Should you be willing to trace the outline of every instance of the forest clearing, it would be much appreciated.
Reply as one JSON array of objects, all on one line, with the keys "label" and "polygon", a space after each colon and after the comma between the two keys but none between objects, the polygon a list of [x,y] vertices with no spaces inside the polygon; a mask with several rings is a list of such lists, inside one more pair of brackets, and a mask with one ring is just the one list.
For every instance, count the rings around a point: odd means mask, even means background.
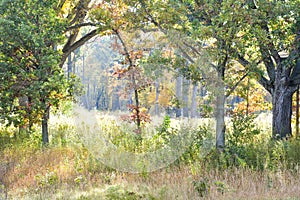
[{"label": "forest clearing", "polygon": [[83,200],[94,199],[121,200],[125,199],[174,200],[215,199],[300,199],[300,99],[300,0],[230,0],[224,1],[212,0],[65,0],[0,0],[0,200],[17,199],[72,199]]}]

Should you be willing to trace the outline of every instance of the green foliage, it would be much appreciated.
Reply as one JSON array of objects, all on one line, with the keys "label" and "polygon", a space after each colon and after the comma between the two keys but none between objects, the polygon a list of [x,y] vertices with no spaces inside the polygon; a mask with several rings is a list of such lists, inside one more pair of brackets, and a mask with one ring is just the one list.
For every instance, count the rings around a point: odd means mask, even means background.
[{"label": "green foliage", "polygon": [[[166,170],[172,172],[183,169],[185,174],[191,166],[192,169],[192,189],[200,196],[205,198],[215,191],[221,195],[227,195],[231,190],[231,183],[219,178],[225,173],[228,177],[233,170],[234,174],[240,172],[235,170],[244,169],[249,173],[256,172],[276,173],[285,170],[297,174],[300,161],[300,141],[295,139],[291,139],[287,141],[276,141],[271,139],[270,134],[263,132],[253,136],[253,139],[245,140],[241,140],[241,142],[248,141],[244,144],[240,143],[233,143],[221,153],[214,149],[214,143],[204,152],[207,140],[208,142],[214,138],[212,124],[200,122],[203,125],[194,127],[190,126],[178,130],[174,124],[174,119],[167,117],[163,119],[158,127],[147,127],[149,131],[147,134],[152,133],[142,141],[135,137],[137,134],[129,134],[135,127],[131,126],[126,123],[119,123],[107,117],[100,122],[105,128],[110,140],[125,150],[140,153],[152,151],[169,144],[167,139],[163,139],[160,134],[168,134],[171,139],[173,135],[181,134],[181,131],[193,131],[194,138],[190,147],[185,154]],[[34,178],[35,184],[32,189],[24,191],[29,197],[41,195],[41,198],[57,198],[68,199],[69,196],[60,195],[60,197],[56,196],[61,186],[67,184],[68,190],[72,190],[69,194],[73,195],[74,191],[85,190],[72,198],[78,199],[165,199],[171,191],[167,186],[158,186],[155,191],[138,188],[125,187],[116,183],[128,174],[119,172],[105,166],[92,155],[80,142],[70,138],[65,142],[65,148],[70,150],[54,153],[60,148],[60,144],[52,144],[47,150],[53,153],[47,154],[51,157],[40,157],[48,152],[39,150],[41,145],[40,135],[34,132],[29,135],[23,136],[22,143],[12,143],[3,150],[1,150],[9,159],[15,160],[17,152],[18,161],[15,170],[20,170],[24,167],[31,168],[36,175]],[[69,132],[69,137],[75,133],[72,126],[63,125],[63,121],[60,117],[57,121],[58,126],[51,125],[51,132],[61,131],[60,125],[64,132]],[[143,183],[154,180],[157,181],[158,179],[155,172],[136,175],[131,175],[134,177],[138,176]],[[268,188],[276,187],[277,183],[276,178],[272,177],[265,177],[265,183]],[[30,160],[40,164],[40,160],[35,159],[41,159],[42,163],[46,161],[47,171],[39,165],[34,168],[26,161]],[[18,176],[18,180],[27,176],[27,170],[23,170]],[[219,177],[214,179],[209,175],[201,174],[212,171]],[[101,189],[93,190],[88,186],[93,187],[100,184]],[[183,177],[175,175],[175,181],[181,181]],[[8,135],[9,132],[13,133],[15,129],[11,128],[6,130]],[[244,149],[237,152],[232,150],[241,148],[242,144]],[[60,161],[56,159],[62,155],[64,155]],[[47,161],[48,158],[55,161],[52,163]],[[117,184],[110,187],[106,185]],[[68,180],[63,178],[68,175]],[[95,179],[96,182],[89,183]],[[52,135],[59,135],[56,132]],[[200,176],[204,178],[195,178]]]},{"label": "green foliage", "polygon": [[241,146],[246,144],[253,143],[254,137],[259,134],[260,134],[260,130],[257,127],[254,121],[257,115],[253,114],[245,114],[245,112],[238,111],[232,115],[231,122],[232,120],[232,131],[228,136],[228,142],[229,146]]},{"label": "green foliage", "polygon": [[141,67],[145,70],[144,71],[148,78],[149,77],[154,80],[157,80],[158,78],[163,76],[164,70],[170,70],[171,68],[170,64],[171,64],[172,59],[168,57],[163,56],[163,52],[160,50],[154,50],[149,56],[142,59],[140,63]]},{"label": "green foliage", "polygon": [[54,8],[57,2],[55,1],[39,1],[33,0],[31,1],[2,1],[0,9],[1,20],[0,23],[0,42],[1,46],[0,51],[0,72],[1,76],[0,91],[0,103],[1,122],[6,121],[8,125],[13,124],[17,126],[27,125],[31,126],[35,123],[40,123],[43,116],[51,106],[59,106],[61,100],[69,98],[73,94],[74,88],[71,84],[72,81],[66,80],[63,70],[59,67],[61,53],[56,49],[60,42],[62,42],[65,22],[57,16]]},{"label": "green foliage", "polygon": [[35,176],[35,180],[39,189],[41,189],[52,186],[58,183],[59,179],[56,172],[51,171],[47,171],[45,175],[38,174]]},{"label": "green foliage", "polygon": [[0,199],[7,199],[8,198],[7,195],[8,197],[7,193],[7,189],[5,185],[0,181]]},{"label": "green foliage", "polygon": [[204,197],[208,195],[210,191],[210,186],[207,178],[202,179],[204,180],[197,181],[193,181],[193,185],[195,190],[198,192],[200,197]]},{"label": "green foliage", "polygon": [[112,186],[107,189],[105,197],[106,197],[105,199],[123,200],[134,200],[143,199],[146,197],[143,195],[139,194],[132,191],[125,190],[119,186]]},{"label": "green foliage", "polygon": [[185,153],[181,156],[180,160],[184,162],[185,163],[189,163],[191,164],[198,161],[204,161],[201,159],[207,158],[206,156],[211,153],[211,152],[214,148],[214,140],[213,131],[210,126],[206,125],[201,125],[196,128],[192,130],[193,139],[189,147]]},{"label": "green foliage", "polygon": [[153,130],[153,127],[151,127],[151,124],[147,124],[144,128],[140,129],[143,131],[139,134],[135,134],[135,127],[131,126],[126,123],[119,124],[114,121],[110,121],[109,124],[102,124],[102,130],[108,135],[104,136],[109,140],[115,145],[127,151],[134,152],[148,152],[154,151],[170,143],[171,139],[179,134],[179,129],[170,125],[171,121],[169,116],[165,116],[164,120],[161,125],[155,128],[157,130]]},{"label": "green foliage", "polygon": [[157,130],[157,134],[162,137],[165,141],[165,142],[169,142],[170,140],[170,136],[175,133],[176,133],[176,129],[172,128],[171,125],[171,120],[169,116],[167,115],[166,115],[163,120],[163,123],[155,130]]},{"label": "green foliage", "polygon": [[224,194],[224,192],[228,190],[228,189],[225,183],[220,181],[215,181],[214,184],[216,187],[218,192],[222,192],[220,193]]},{"label": "green foliage", "polygon": [[212,181],[205,177],[200,180],[194,180],[192,183],[194,187],[194,188],[198,193],[200,197],[205,197],[209,196],[210,192],[212,187],[215,187],[217,191],[223,194],[228,191],[228,187],[224,182],[220,181]]}]

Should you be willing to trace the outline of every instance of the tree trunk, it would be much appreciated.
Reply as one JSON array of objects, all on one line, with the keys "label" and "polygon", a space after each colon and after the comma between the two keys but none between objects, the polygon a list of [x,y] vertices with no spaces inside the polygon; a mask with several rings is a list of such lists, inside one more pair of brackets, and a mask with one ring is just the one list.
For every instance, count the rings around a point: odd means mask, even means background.
[{"label": "tree trunk", "polygon": [[[22,108],[22,109],[26,110],[26,109],[28,105],[28,98],[27,96],[23,96],[18,98],[19,104]],[[28,131],[28,124],[23,124],[23,125],[19,127],[19,134],[27,133]]]},{"label": "tree trunk", "polygon": [[224,62],[219,67],[217,71],[218,71],[218,80],[216,80],[216,86],[215,90],[216,98],[216,108],[215,112],[216,124],[216,148],[221,152],[224,150],[225,146],[225,101],[226,103],[225,87],[224,83],[225,77],[225,69],[227,58],[226,58]]},{"label": "tree trunk", "polygon": [[135,98],[136,114],[136,119],[137,127],[138,131],[140,131],[141,125],[140,113],[139,102],[138,90],[136,89],[134,90]]},{"label": "tree trunk", "polygon": [[[176,80],[176,97],[178,101],[180,101],[182,98],[181,99],[182,95],[182,76],[178,76]],[[182,113],[182,111],[181,107],[180,102],[177,102],[180,104],[176,106],[179,106],[176,109],[176,117],[180,117]]]},{"label": "tree trunk", "polygon": [[115,87],[113,92],[112,99],[112,111],[115,111],[120,110],[121,107],[120,102],[120,98],[119,93],[120,87],[118,86],[116,87]]},{"label": "tree trunk", "polygon": [[102,96],[102,99],[104,95],[104,91],[103,87],[100,89],[98,89],[98,94],[97,95],[95,104],[96,110],[104,110],[103,106],[102,104],[100,108],[100,100]]},{"label": "tree trunk", "polygon": [[138,87],[136,83],[135,74],[132,75],[132,79],[134,90],[134,94],[135,104],[136,114],[136,118],[137,132],[140,133],[141,133],[141,125],[140,110],[140,105],[138,91]]},{"label": "tree trunk", "polygon": [[159,84],[157,80],[155,83],[155,96],[156,94],[155,99],[155,115],[159,115],[160,114],[159,111],[159,92],[160,94],[159,89]]},{"label": "tree trunk", "polygon": [[296,128],[295,129],[296,133],[296,137],[299,137],[299,86],[297,87],[296,96],[296,126],[295,124]]},{"label": "tree trunk", "polygon": [[196,117],[197,109],[197,101],[196,103],[197,92],[198,88],[197,83],[194,83],[193,85],[193,89],[191,103],[191,118],[195,118]]},{"label": "tree trunk", "polygon": [[42,126],[42,142],[44,146],[48,145],[49,143],[48,125],[49,116],[50,112],[49,113],[50,109],[49,106],[45,111],[44,115],[43,113]]},{"label": "tree trunk", "polygon": [[273,106],[273,116],[272,123],[273,131],[272,129],[273,137],[273,138],[280,139],[286,138],[291,136],[292,131],[291,127],[292,109],[292,104],[293,88],[288,86],[283,85],[279,85],[274,92],[272,96]]},{"label": "tree trunk", "polygon": [[184,106],[183,107],[183,116],[185,117],[189,117],[189,107],[188,105],[189,95],[190,81],[185,78],[183,80],[182,91],[183,95],[182,96],[182,101]]},{"label": "tree trunk", "polygon": [[[215,113],[216,123],[216,147],[217,149],[222,151],[224,149],[225,145],[225,118],[224,120],[225,112],[225,101],[224,88],[223,90],[223,94],[222,91],[218,91],[216,101],[216,109]],[[220,90],[222,90],[221,88]]]},{"label": "tree trunk", "polygon": [[70,53],[68,57],[67,70],[67,77],[69,81],[70,77],[70,76],[72,72],[72,66],[73,68],[72,62],[73,64],[71,55]]}]

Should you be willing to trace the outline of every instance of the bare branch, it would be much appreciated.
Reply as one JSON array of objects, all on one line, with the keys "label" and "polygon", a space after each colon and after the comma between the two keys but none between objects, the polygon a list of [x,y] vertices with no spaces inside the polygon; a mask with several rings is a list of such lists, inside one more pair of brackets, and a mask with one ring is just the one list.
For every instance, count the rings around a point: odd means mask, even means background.
[{"label": "bare branch", "polygon": [[261,76],[259,80],[258,78],[258,82],[271,94],[273,94],[273,87],[270,83],[270,81],[263,76]]}]

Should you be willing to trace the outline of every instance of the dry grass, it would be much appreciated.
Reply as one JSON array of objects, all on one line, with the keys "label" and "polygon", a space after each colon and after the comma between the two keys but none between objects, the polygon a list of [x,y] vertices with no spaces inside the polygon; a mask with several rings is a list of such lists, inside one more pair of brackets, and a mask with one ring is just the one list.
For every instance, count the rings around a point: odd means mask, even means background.
[{"label": "dry grass", "polygon": [[[296,169],[292,171],[287,170],[267,171],[269,170],[261,171],[244,168],[235,168],[219,170],[215,168],[209,168],[208,163],[196,163],[179,167],[173,166],[150,173],[140,174],[136,174],[124,173],[109,169],[97,161],[81,146],[74,144],[63,147],[56,146],[44,149],[34,148],[23,146],[10,148],[3,152],[0,151],[0,180],[8,188],[9,199],[62,199],[124,199],[125,195],[129,195],[127,199],[187,200],[206,199],[300,199],[300,170]],[[51,123],[52,130],[69,133],[69,126],[74,125],[74,121],[69,119],[55,118]],[[109,123],[108,115],[104,115],[99,120]],[[161,118],[154,118],[152,123],[161,124]],[[114,120],[118,121],[116,117],[112,116],[109,120]],[[204,122],[204,124],[211,124],[210,119]]]},{"label": "dry grass", "polygon": [[[199,194],[195,189],[193,182],[207,180],[207,192],[203,192],[203,198],[208,199],[286,199],[291,198],[300,199],[300,173],[292,173],[288,171],[272,173],[273,172],[260,172],[247,169],[229,169],[222,171],[212,170],[208,171],[204,170],[199,170],[196,175],[192,175],[190,168],[184,168],[180,169],[176,168],[169,171],[163,170],[149,174],[149,177],[145,179],[139,175],[133,175],[121,176],[121,178],[117,179],[116,184],[121,183],[125,181],[128,185],[146,185],[152,191],[159,192],[162,188],[166,188],[164,196],[163,194],[164,199],[201,199]],[[215,183],[223,184],[222,188]]]},{"label": "dry grass", "polygon": [[[53,148],[42,151],[28,153],[20,160],[14,160],[14,164],[6,172],[4,182],[8,187],[10,199],[84,199],[106,199],[105,195],[111,186],[118,186],[123,189],[138,194],[149,194],[157,199],[178,199],[182,200],[195,199],[300,199],[300,172],[296,170],[292,172],[287,170],[274,172],[268,171],[263,172],[249,169],[237,168],[222,170],[212,169],[207,171],[201,164],[190,167],[172,167],[147,174],[135,174],[123,173],[110,170],[102,166],[95,168],[95,163],[83,164],[81,166],[77,163],[76,152],[67,148],[63,148],[57,149]],[[55,172],[59,180],[52,185],[41,186],[35,177],[39,174],[44,175],[50,171]],[[205,183],[205,187],[203,191],[199,193],[194,183]],[[84,177],[77,184],[75,180],[79,177]],[[140,199],[150,199],[149,196],[145,196]]]}]

